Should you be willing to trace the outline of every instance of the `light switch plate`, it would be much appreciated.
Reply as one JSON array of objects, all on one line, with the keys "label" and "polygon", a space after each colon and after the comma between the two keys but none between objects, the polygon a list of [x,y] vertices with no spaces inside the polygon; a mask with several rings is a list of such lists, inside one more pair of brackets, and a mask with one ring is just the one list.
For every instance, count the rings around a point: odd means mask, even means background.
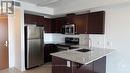
[{"label": "light switch plate", "polygon": [[70,67],[70,61],[67,61],[67,67]]}]

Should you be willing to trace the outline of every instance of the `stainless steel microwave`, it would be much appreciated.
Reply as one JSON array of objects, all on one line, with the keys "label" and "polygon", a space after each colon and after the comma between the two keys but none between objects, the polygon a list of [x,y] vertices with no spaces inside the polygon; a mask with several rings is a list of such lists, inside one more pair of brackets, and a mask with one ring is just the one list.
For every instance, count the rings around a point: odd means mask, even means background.
[{"label": "stainless steel microwave", "polygon": [[70,25],[65,25],[65,34],[75,34],[75,25],[73,24],[68,24]]}]

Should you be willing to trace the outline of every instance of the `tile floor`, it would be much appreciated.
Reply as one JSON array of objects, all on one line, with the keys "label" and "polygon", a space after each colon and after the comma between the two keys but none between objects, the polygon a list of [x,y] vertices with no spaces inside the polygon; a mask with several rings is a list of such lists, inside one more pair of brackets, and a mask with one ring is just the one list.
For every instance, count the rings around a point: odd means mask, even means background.
[{"label": "tile floor", "polygon": [[52,68],[51,64],[46,64],[48,65],[44,65],[40,67],[35,68],[25,71],[22,72],[14,68],[1,70],[0,73],[51,73],[51,66]]}]

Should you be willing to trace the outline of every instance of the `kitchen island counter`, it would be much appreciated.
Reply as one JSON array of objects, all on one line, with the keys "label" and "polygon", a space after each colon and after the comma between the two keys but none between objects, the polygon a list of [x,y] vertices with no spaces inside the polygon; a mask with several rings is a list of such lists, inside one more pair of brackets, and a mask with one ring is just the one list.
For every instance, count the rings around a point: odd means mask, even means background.
[{"label": "kitchen island counter", "polygon": [[79,48],[77,49],[64,51],[59,52],[55,53],[53,53],[50,55],[57,57],[71,61],[81,64],[88,64],[92,62],[97,60],[106,56],[115,50],[111,49],[101,48],[93,48],[89,49],[92,51],[84,52],[76,51],[82,48]]}]

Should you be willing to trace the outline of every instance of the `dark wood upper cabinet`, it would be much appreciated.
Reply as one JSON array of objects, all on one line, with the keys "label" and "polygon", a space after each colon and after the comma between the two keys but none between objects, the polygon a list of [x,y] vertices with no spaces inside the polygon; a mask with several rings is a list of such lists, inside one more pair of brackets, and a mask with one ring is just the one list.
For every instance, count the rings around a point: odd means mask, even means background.
[{"label": "dark wood upper cabinet", "polygon": [[105,11],[98,11],[100,12],[96,12],[90,13],[88,15],[88,23],[87,28],[88,26],[87,30],[87,34],[104,34],[104,30],[105,26],[104,28],[105,24]]},{"label": "dark wood upper cabinet", "polygon": [[73,14],[69,14],[65,17],[53,18],[54,19],[45,18],[42,16],[33,15],[29,14],[25,14],[25,24],[36,24],[42,26],[44,26],[45,32],[50,33],[64,33],[64,25],[75,24],[75,30],[77,31],[74,31],[78,34],[104,34],[105,30],[105,11],[101,11],[97,12],[93,12],[84,14],[77,15]]},{"label": "dark wood upper cabinet", "polygon": [[52,26],[51,28],[52,22],[51,24],[51,19],[47,18],[44,18],[43,23],[44,29],[46,33],[51,33],[52,31],[51,32]]},{"label": "dark wood upper cabinet", "polygon": [[76,15],[74,18],[74,22],[76,29],[76,33],[80,34],[84,34],[87,33],[87,29],[88,21],[88,14],[84,14],[80,15]]},{"label": "dark wood upper cabinet", "polygon": [[71,14],[67,14],[66,19],[66,25],[69,24],[67,25],[71,24],[74,24],[74,19],[76,15],[77,14],[72,13]]},{"label": "dark wood upper cabinet", "polygon": [[66,18],[64,17],[58,17],[60,18],[56,18],[52,19],[52,32],[55,33],[62,33],[62,29],[66,23]]},{"label": "dark wood upper cabinet", "polygon": [[44,25],[44,17],[42,16],[35,16],[35,17],[37,21],[37,23],[36,21],[37,25],[42,25],[40,26]]},{"label": "dark wood upper cabinet", "polygon": [[34,15],[28,14],[24,14],[24,23],[27,24],[37,24],[37,17]]},{"label": "dark wood upper cabinet", "polygon": [[30,24],[43,25],[44,17],[45,16],[40,16],[29,14],[24,14],[24,23],[26,24]]},{"label": "dark wood upper cabinet", "polygon": [[74,17],[74,23],[76,26],[76,33],[81,34],[104,34],[104,30],[105,26],[104,28],[105,24],[105,12],[104,11],[100,11],[98,12],[94,12],[85,14],[77,15]]},{"label": "dark wood upper cabinet", "polygon": [[41,16],[29,14],[24,14],[24,19],[25,23],[24,21],[25,24],[30,24],[34,25],[43,26],[46,33],[51,33],[51,19],[47,18],[44,18],[44,16]]}]

